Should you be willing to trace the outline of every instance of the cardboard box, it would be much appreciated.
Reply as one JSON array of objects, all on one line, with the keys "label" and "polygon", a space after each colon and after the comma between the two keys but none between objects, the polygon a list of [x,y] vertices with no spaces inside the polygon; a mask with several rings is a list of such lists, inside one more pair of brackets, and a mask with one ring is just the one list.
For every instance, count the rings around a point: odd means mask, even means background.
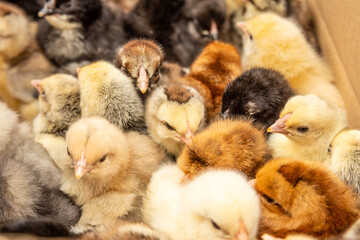
[{"label": "cardboard box", "polygon": [[317,36],[320,43],[323,55],[333,71],[337,87],[342,95],[345,102],[350,128],[360,129],[360,19],[359,15],[360,9],[360,1],[356,0],[307,0],[314,15],[317,32]]}]

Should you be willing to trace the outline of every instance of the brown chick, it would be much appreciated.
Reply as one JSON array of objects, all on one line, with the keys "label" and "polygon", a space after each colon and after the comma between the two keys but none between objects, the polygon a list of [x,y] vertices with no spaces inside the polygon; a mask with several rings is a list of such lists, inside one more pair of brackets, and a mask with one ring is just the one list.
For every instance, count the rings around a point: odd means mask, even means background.
[{"label": "brown chick", "polygon": [[145,134],[146,130],[144,115],[144,106],[133,85],[130,76],[128,76],[111,64],[104,61],[98,61],[78,69],[78,78],[80,86],[80,98],[81,113],[82,117],[91,117],[96,116],[105,118],[111,123],[116,125],[122,130],[129,131],[134,130]]},{"label": "brown chick", "polygon": [[266,233],[276,237],[284,237],[290,234],[300,233],[309,235],[323,239],[337,235],[343,232],[353,223],[358,219],[359,213],[356,207],[356,199],[354,193],[339,179],[328,171],[322,164],[301,160],[293,160],[285,158],[270,161],[257,173],[254,185],[261,199],[262,215],[260,221],[258,237]]},{"label": "brown chick", "polygon": [[290,86],[294,89],[295,93],[303,95],[308,94],[315,94],[332,102],[340,107],[344,107],[344,103],[340,94],[334,84],[334,79],[330,70],[324,61],[309,44],[306,40],[300,28],[290,20],[281,17],[275,14],[268,13],[262,14],[244,23],[237,24],[243,30],[243,50],[242,61],[244,70],[248,70],[253,67],[264,67],[276,70],[283,74],[289,82]]},{"label": "brown chick", "polygon": [[344,110],[313,94],[301,96],[301,95],[292,97],[286,104],[280,115],[279,119],[271,126],[266,130],[272,133],[268,139],[268,143],[271,149],[274,158],[286,157],[287,158],[306,159],[321,162],[325,162],[331,142],[336,135],[347,126],[347,118]]},{"label": "brown chick", "polygon": [[33,122],[33,126],[35,134],[35,140],[43,146],[59,168],[63,168],[62,166],[67,158],[65,138],[65,134],[69,126],[74,122],[79,119],[81,114],[80,105],[80,93],[78,80],[73,76],[65,74],[55,74],[41,80],[33,80],[32,83],[38,92],[39,94],[39,113]]},{"label": "brown chick", "polygon": [[125,44],[118,50],[115,62],[115,65],[125,74],[131,78],[137,90],[140,90],[140,95],[147,93],[151,86],[155,84],[159,81],[160,77],[160,69],[163,62],[164,55],[161,48],[158,44],[153,41],[149,40],[136,39],[129,42]]},{"label": "brown chick", "polygon": [[214,41],[206,46],[201,53],[190,67],[190,73],[180,81],[195,88],[204,98],[207,112],[207,119],[212,120],[216,115],[220,113],[223,93],[226,85],[242,73],[241,66],[241,59],[236,49],[232,45],[216,41]]},{"label": "brown chick", "polygon": [[202,97],[194,88],[178,84],[171,84],[158,87],[151,95],[147,101],[146,106],[145,117],[146,123],[150,137],[165,150],[168,154],[174,158],[178,157],[185,144],[190,142],[196,133],[204,127],[206,122],[204,101]]},{"label": "brown chick", "polygon": [[253,126],[250,121],[226,119],[226,120],[217,121],[208,126],[205,130],[195,136],[191,143],[186,146],[177,160],[178,167],[187,175],[186,178],[192,178],[208,168],[217,168],[236,169],[244,173],[250,179],[255,178],[256,173],[264,164],[269,158],[267,145],[262,131]]},{"label": "brown chick", "polygon": [[167,239],[158,232],[157,231],[142,223],[132,223],[124,221],[119,220],[110,224],[100,226],[95,229],[95,231],[86,233],[78,238],[80,240],[115,240],[119,239],[124,240],[165,240]]},{"label": "brown chick", "polygon": [[0,90],[0,98],[12,109],[20,112],[21,117],[26,120],[32,120],[37,114],[37,103],[33,104],[35,101],[35,92],[29,81],[35,78],[41,78],[53,73],[55,69],[41,52],[35,41],[35,36],[37,29],[37,24],[29,21],[24,12],[19,8],[9,3],[4,2],[0,2]]},{"label": "brown chick", "polygon": [[61,190],[73,198],[76,203],[82,207],[82,215],[80,221],[74,229],[75,232],[83,232],[91,227],[113,221],[119,218],[134,221],[142,219],[140,210],[142,203],[142,198],[153,171],[157,169],[159,164],[163,157],[163,153],[151,139],[144,135],[134,132],[124,133],[115,126],[104,119],[95,117],[81,119],[70,127],[66,135],[66,140],[68,153],[71,159],[66,163],[66,167],[63,171]]}]

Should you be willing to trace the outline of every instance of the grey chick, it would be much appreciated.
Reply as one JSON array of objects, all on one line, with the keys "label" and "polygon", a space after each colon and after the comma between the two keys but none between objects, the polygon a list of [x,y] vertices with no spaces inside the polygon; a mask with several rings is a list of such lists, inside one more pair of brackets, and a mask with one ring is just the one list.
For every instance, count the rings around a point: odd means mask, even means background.
[{"label": "grey chick", "polygon": [[33,139],[30,127],[27,123],[20,123],[16,114],[6,107],[5,103],[0,103],[0,173],[0,224],[16,221],[29,220],[34,220],[55,221],[68,226],[76,224],[80,217],[80,208],[75,205],[71,199],[59,190],[61,174],[40,144],[36,143]]},{"label": "grey chick", "polygon": [[146,129],[144,117],[144,107],[142,101],[136,91],[131,79],[110,63],[103,61],[99,61],[83,67],[78,70],[78,76],[80,87],[80,99],[81,113],[82,117],[88,117],[97,116],[105,118],[111,123],[116,125],[121,129],[125,131],[137,131],[142,133],[146,133]]}]

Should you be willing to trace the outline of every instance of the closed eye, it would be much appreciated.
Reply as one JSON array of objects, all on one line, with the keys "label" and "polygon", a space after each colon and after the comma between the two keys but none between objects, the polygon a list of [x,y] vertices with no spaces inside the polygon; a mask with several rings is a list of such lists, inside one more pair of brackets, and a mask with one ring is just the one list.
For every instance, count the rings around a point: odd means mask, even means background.
[{"label": "closed eye", "polygon": [[176,131],[174,127],[169,124],[165,121],[163,121],[162,124],[167,128],[172,131]]},{"label": "closed eye", "polygon": [[262,196],[268,204],[273,205],[275,205],[281,208],[283,207],[272,198],[271,199],[268,195],[264,194]]}]

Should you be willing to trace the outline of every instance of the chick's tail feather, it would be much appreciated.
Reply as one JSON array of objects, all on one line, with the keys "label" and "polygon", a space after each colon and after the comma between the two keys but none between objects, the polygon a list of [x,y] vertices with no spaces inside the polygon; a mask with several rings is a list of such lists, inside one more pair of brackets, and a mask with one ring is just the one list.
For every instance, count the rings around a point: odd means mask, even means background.
[{"label": "chick's tail feather", "polygon": [[19,221],[7,223],[0,225],[0,233],[23,233],[35,235],[45,237],[67,237],[76,236],[70,230],[70,228],[62,224],[57,222],[38,220],[27,220],[25,221]]}]

